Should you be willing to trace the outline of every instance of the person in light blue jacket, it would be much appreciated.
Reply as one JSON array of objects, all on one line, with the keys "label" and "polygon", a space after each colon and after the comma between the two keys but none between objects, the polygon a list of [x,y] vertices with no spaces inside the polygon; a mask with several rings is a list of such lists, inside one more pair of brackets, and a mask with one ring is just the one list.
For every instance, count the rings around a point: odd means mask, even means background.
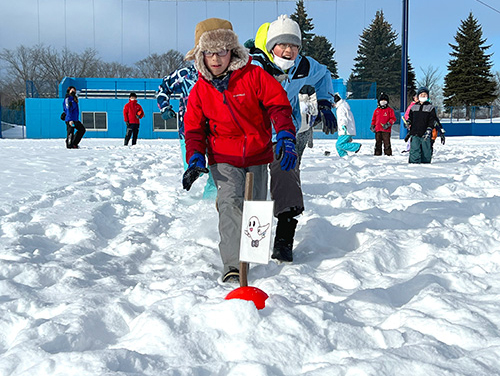
[{"label": "person in light blue jacket", "polygon": [[[247,42],[246,47],[250,49],[253,64],[260,66],[279,81],[287,93],[293,112],[293,122],[298,132],[301,124],[301,115],[299,99],[299,93],[304,86],[308,85],[314,88],[318,103],[318,122],[322,122],[323,130],[326,134],[334,134],[337,129],[337,122],[332,111],[333,89],[331,74],[326,66],[309,57],[299,55],[302,42],[300,26],[286,15],[281,15],[274,22],[263,24],[258,30],[254,43]],[[289,171],[282,171],[281,166],[281,156],[275,154],[275,159],[270,165],[271,197],[274,201],[274,214],[278,219],[272,257],[279,262],[293,262],[293,255],[292,250],[296,226],[298,221],[294,218],[304,211],[304,205],[300,179],[299,162]],[[274,142],[279,141],[274,138]]]}]

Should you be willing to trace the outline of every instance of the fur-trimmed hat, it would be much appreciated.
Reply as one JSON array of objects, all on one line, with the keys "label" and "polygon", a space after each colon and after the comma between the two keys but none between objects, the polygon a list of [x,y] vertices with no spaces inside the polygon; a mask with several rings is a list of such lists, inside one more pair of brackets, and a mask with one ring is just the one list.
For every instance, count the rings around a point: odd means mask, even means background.
[{"label": "fur-trimmed hat", "polygon": [[296,45],[300,47],[302,46],[302,40],[300,28],[297,22],[291,19],[286,15],[280,15],[277,20],[273,21],[270,25],[268,30],[266,46],[267,51],[271,52],[275,45],[280,43],[291,44]]},{"label": "fur-trimmed hat", "polygon": [[218,52],[225,49],[231,51],[232,55],[231,61],[227,71],[233,71],[241,68],[245,66],[249,59],[249,55],[247,49],[239,43],[237,35],[233,30],[231,22],[223,19],[215,18],[210,18],[198,23],[195,30],[195,47],[186,54],[185,60],[195,60],[195,66],[206,79],[212,80],[213,76],[204,63],[203,51]]}]

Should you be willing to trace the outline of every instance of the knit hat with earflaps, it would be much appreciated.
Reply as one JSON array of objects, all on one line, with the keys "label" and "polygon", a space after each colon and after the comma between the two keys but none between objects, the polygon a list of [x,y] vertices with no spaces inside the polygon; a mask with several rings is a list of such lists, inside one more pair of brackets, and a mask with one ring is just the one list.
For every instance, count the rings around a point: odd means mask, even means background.
[{"label": "knit hat with earflaps", "polygon": [[206,80],[212,80],[213,76],[209,69],[205,66],[204,60],[203,51],[218,52],[225,49],[231,51],[232,55],[231,61],[228,67],[228,71],[234,71],[243,67],[247,64],[249,57],[247,49],[239,43],[237,35],[233,30],[232,25],[229,21],[217,18],[211,18],[200,22],[196,25],[195,34],[195,47],[186,54],[185,60],[195,60],[195,66]]},{"label": "knit hat with earflaps", "polygon": [[271,52],[275,45],[280,43],[291,44],[296,45],[300,47],[302,46],[302,40],[300,28],[297,22],[291,19],[286,15],[280,15],[277,20],[273,21],[270,25],[268,30],[266,46],[267,51]]}]

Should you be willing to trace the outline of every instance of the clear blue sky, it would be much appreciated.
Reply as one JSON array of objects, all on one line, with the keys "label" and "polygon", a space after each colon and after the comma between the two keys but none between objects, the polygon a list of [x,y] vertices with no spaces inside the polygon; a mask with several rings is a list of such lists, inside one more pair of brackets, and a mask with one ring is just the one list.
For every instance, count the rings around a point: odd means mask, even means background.
[{"label": "clear blue sky", "polygon": [[[162,53],[169,49],[177,49],[184,54],[193,46],[195,24],[209,16],[230,19],[242,43],[253,36],[262,23],[274,20],[278,14],[292,14],[295,9],[295,1],[206,1],[114,0],[0,0],[0,48],[12,49],[20,45],[31,46],[41,42],[59,49],[66,46],[71,50],[79,52],[89,47],[97,50],[104,61],[116,61],[130,65],[152,53]],[[422,76],[420,68],[431,66],[439,68],[442,76],[446,75],[446,65],[450,58],[449,54],[451,50],[448,43],[454,43],[454,37],[461,20],[465,19],[471,10],[482,26],[487,43],[492,45],[488,52],[493,53],[494,71],[500,70],[500,0],[450,0],[420,1],[410,0],[409,55],[418,77]],[[339,73],[342,78],[347,79],[352,69],[361,33],[371,22],[377,10],[382,10],[395,31],[400,34],[402,19],[402,0],[347,0],[311,1],[305,0],[306,9],[315,26],[314,33],[326,36],[335,47]],[[499,11],[495,11],[482,3],[486,3]]]}]

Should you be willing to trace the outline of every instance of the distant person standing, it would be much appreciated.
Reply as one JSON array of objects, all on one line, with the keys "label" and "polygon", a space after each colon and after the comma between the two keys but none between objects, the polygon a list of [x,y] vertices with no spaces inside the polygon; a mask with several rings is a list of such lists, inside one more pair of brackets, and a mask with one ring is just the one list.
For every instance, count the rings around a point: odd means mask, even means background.
[{"label": "distant person standing", "polygon": [[[79,120],[79,113],[78,98],[76,94],[76,88],[73,86],[69,86],[63,103],[63,109],[66,115],[65,120],[67,129],[66,146],[69,149],[78,149],[81,140],[86,131],[85,127]],[[76,134],[74,133],[76,128]]]},{"label": "distant person standing", "polygon": [[124,142],[125,147],[126,145],[127,147],[131,137],[132,137],[132,145],[136,145],[137,141],[140,123],[140,119],[144,117],[144,112],[142,108],[137,101],[137,96],[135,92],[131,92],[129,96],[129,102],[125,105],[123,110],[124,116],[124,120],[127,126],[127,130]]},{"label": "distant person standing", "polygon": [[[419,102],[413,105],[410,110],[408,121],[410,125],[409,135],[410,133],[411,145],[409,155],[409,163],[431,163],[432,155],[432,133],[436,126],[436,123],[441,128],[434,106],[429,101],[429,91],[425,86],[418,89],[417,94]],[[445,140],[443,131],[442,133],[442,142],[444,145]]]},{"label": "distant person standing", "polygon": [[391,139],[390,141],[392,126],[396,121],[395,113],[393,109],[389,107],[389,97],[386,93],[381,93],[378,100],[378,105],[373,114],[371,125],[372,132],[375,132],[375,141],[376,139],[374,155],[378,156],[382,156],[382,144],[384,149],[384,155],[391,156],[392,154]]},{"label": "distant person standing", "polygon": [[346,156],[348,151],[356,153],[361,149],[361,143],[352,142],[352,136],[356,136],[356,128],[353,114],[348,103],[340,97],[340,96],[337,92],[334,96],[334,105],[336,108],[338,127],[338,137],[336,147],[338,153],[340,157]]}]

